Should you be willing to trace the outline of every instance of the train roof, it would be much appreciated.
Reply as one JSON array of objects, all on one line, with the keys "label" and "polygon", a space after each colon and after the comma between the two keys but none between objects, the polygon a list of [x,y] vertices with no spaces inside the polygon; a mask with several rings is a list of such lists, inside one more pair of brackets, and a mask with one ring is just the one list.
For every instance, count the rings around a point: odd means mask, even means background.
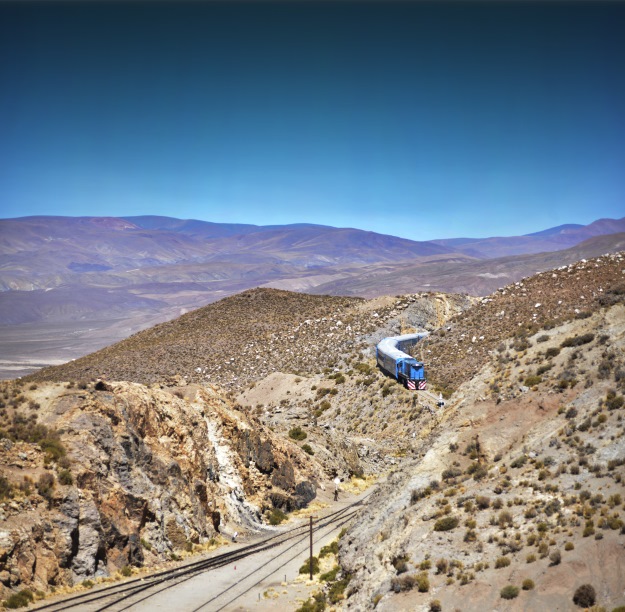
[{"label": "train roof", "polygon": [[379,351],[394,359],[409,358],[413,358],[399,348],[403,344],[413,344],[420,341],[428,335],[427,331],[422,333],[408,334],[385,338],[378,343],[377,348]]}]

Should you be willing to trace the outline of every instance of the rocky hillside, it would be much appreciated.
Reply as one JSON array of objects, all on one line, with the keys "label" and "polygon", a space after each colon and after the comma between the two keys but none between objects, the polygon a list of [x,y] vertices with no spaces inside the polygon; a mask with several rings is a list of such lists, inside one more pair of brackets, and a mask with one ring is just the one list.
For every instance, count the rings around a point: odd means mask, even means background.
[{"label": "rocky hillside", "polygon": [[[259,528],[261,522],[309,503],[324,478],[389,474],[358,521],[341,541],[340,560],[344,577],[351,576],[343,609],[436,609],[435,598],[446,609],[569,609],[575,589],[585,582],[593,584],[601,605],[622,605],[625,507],[623,503],[625,354],[625,253],[579,262],[520,281],[477,301],[466,296],[423,293],[369,300],[305,295],[270,289],[248,291],[143,332],[105,350],[3,387],[0,494],[2,562],[0,580],[7,589],[24,585],[68,584],[131,565],[148,565],[216,540],[221,532]],[[382,337],[424,328],[434,332],[416,347],[416,356],[425,361],[431,390],[425,393],[409,392],[375,368],[374,346]],[[438,391],[446,394],[445,408],[437,407]]]},{"label": "rocky hillside", "polygon": [[[363,471],[377,473],[419,454],[424,439],[430,438],[436,425],[436,404],[440,391],[447,398],[464,383],[470,381],[492,358],[505,363],[529,346],[528,338],[544,328],[552,329],[566,321],[584,321],[607,305],[620,302],[625,295],[623,270],[625,258],[618,254],[587,261],[525,279],[498,291],[456,314],[458,302],[449,303],[442,295],[427,303],[423,297],[407,296],[391,301],[392,311],[385,310],[375,332],[368,334],[355,353],[336,353],[336,359],[321,371],[286,375],[278,372],[242,387],[237,399],[240,404],[255,411],[266,424],[286,435],[295,426],[302,427],[307,436],[306,441],[316,453],[329,458],[334,453],[332,439],[350,440],[357,447]],[[374,346],[382,337],[400,333],[419,321],[415,313],[429,322],[439,318],[439,328],[416,348],[416,356],[425,362],[431,393],[411,393],[379,371],[375,364]],[[510,380],[499,376],[493,379],[491,393],[500,401],[518,396],[525,380]],[[352,468],[344,465],[346,473]]]},{"label": "rocky hillside", "polygon": [[126,340],[80,359],[57,367],[47,368],[32,375],[28,380],[41,381],[87,380],[99,378],[150,383],[181,375],[188,381],[215,383],[223,387],[237,389],[249,382],[259,380],[273,372],[287,372],[306,375],[318,372],[338,362],[342,355],[351,355],[361,349],[370,350],[372,339],[388,333],[398,333],[401,326],[434,329],[450,316],[467,307],[472,301],[464,296],[447,296],[428,294],[369,300],[328,296],[315,296],[272,289],[253,289],[225,299],[134,335]]},{"label": "rocky hillside", "polygon": [[[281,410],[261,409],[254,403],[233,404],[207,381],[217,379],[226,387],[245,392],[262,389],[272,377],[277,375],[287,396],[308,381],[307,393],[314,393],[311,377],[318,377],[321,388],[337,384],[332,368],[356,360],[356,356],[371,360],[371,345],[383,336],[417,326],[432,328],[471,303],[465,297],[422,294],[369,301],[304,295],[272,290],[254,290],[135,336],[110,349],[44,373],[54,380],[71,379],[69,383],[47,381],[44,375],[4,384],[0,421],[2,444],[3,522],[4,552],[1,579],[7,590],[29,586],[45,591],[47,586],[65,585],[112,574],[128,565],[148,566],[218,540],[219,533],[254,529],[312,501],[317,487],[337,474],[345,477],[384,470],[386,458],[376,445],[363,453],[357,437],[338,436],[310,418],[309,402],[294,402],[289,422],[281,423],[271,418]],[[304,410],[303,432],[289,437],[299,410]],[[125,378],[154,383],[102,381],[103,377]],[[206,368],[193,368],[203,356]],[[352,398],[357,388],[346,384]],[[282,374],[280,368],[301,374]]]},{"label": "rocky hillside", "polygon": [[517,348],[527,344],[527,338],[541,329],[550,329],[565,321],[573,319],[583,319],[599,309],[622,301],[625,294],[625,255],[621,252],[588,260],[584,259],[576,263],[529,277],[500,289],[490,296],[480,299],[475,307],[451,320],[431,336],[427,353],[431,379],[441,388],[450,391],[469,380],[480,370],[495,351],[501,352],[501,342],[514,336]]},{"label": "rocky hillside", "polygon": [[[419,458],[406,461],[392,472],[354,526],[341,541],[341,566],[351,577],[343,608],[391,610],[426,609],[499,610],[573,609],[576,591],[582,608],[596,603],[609,610],[625,604],[622,587],[625,582],[625,399],[625,293],[620,289],[625,268],[622,255],[586,262],[507,287],[451,323],[451,330],[430,344],[430,363],[444,362],[444,354],[459,353],[440,377],[456,389],[443,410],[437,412],[429,432],[419,441]],[[589,584],[596,597],[580,599],[578,588]],[[484,339],[477,336],[481,320]]]},{"label": "rocky hillside", "polygon": [[316,496],[316,488],[326,476],[317,463],[293,443],[275,435],[252,418],[236,410],[210,386],[148,387],[134,383],[92,384],[22,383],[2,383],[0,418],[0,597],[17,588],[30,587],[41,591],[113,574],[127,566],[150,566],[217,543],[222,535],[259,529],[276,512],[287,512],[306,505]]}]

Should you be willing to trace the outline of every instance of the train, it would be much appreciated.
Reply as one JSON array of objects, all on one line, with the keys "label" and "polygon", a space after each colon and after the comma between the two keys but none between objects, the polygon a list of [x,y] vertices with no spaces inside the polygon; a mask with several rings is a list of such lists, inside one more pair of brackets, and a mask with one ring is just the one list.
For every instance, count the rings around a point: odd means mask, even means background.
[{"label": "train", "polygon": [[385,338],[376,345],[376,360],[380,369],[394,377],[408,389],[413,390],[426,390],[426,377],[424,364],[405,352],[429,335],[425,333],[415,333]]}]

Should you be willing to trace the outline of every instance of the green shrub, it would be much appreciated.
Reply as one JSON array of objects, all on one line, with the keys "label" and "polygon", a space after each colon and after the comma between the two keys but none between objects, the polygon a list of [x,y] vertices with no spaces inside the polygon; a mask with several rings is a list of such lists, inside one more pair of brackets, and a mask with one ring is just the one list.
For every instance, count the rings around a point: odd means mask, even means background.
[{"label": "green shrub", "polygon": [[530,590],[534,589],[535,585],[532,579],[525,579],[522,584],[522,589],[525,590]]},{"label": "green shrub", "polygon": [[532,375],[527,377],[526,378],[524,382],[525,386],[530,387],[536,386],[542,382],[542,378],[536,375]]},{"label": "green shrub", "polygon": [[517,597],[519,593],[519,588],[513,585],[507,585],[501,589],[500,593],[500,597],[508,600],[513,599]]},{"label": "green shrub", "polygon": [[556,347],[554,347],[547,349],[545,355],[547,358],[551,358],[555,357],[560,354],[560,348]]},{"label": "green shrub", "polygon": [[132,574],[132,570],[130,566],[126,565],[122,567],[120,571],[121,575],[125,577],[130,577]]},{"label": "green shrub", "polygon": [[307,444],[302,445],[302,450],[304,450],[307,454],[312,456],[313,455],[315,454],[313,450],[310,445],[306,443]]},{"label": "green shrub", "polygon": [[335,540],[328,545],[322,547],[319,554],[319,558],[322,558],[331,554],[338,555],[338,540]]},{"label": "green shrub", "polygon": [[332,604],[336,604],[344,599],[344,592],[346,588],[349,583],[351,576],[347,575],[347,576],[331,585],[328,594],[329,599]]},{"label": "green shrub", "polygon": [[56,430],[49,429],[44,425],[33,422],[21,415],[17,414],[13,417],[13,422],[8,431],[3,434],[3,437],[7,437],[13,441],[23,441],[38,444],[45,453],[47,461],[57,461],[67,453],[60,439],[59,434]]},{"label": "green shrub", "polygon": [[307,438],[307,434],[300,426],[296,426],[290,430],[288,435],[291,439],[299,441],[303,440]]},{"label": "green shrub", "polygon": [[429,612],[442,612],[442,606],[440,600],[432,600],[429,605]]},{"label": "green shrub", "polygon": [[370,365],[360,362],[362,363],[357,363],[354,367],[354,369],[361,373],[366,375],[372,373],[373,369]]},{"label": "green shrub", "polygon": [[462,472],[459,468],[455,467],[453,467],[444,470],[441,475],[441,479],[446,481],[459,476],[463,473]]},{"label": "green shrub", "polygon": [[68,469],[63,469],[59,471],[58,478],[59,482],[63,485],[72,485],[73,483],[73,477],[71,473]]},{"label": "green shrub", "polygon": [[436,521],[434,527],[434,531],[446,531],[451,530],[458,526],[459,522],[458,518],[454,516],[445,516]]},{"label": "green shrub", "polygon": [[539,367],[536,372],[536,376],[540,376],[548,371],[553,368],[553,365],[550,363]]},{"label": "green shrub", "polygon": [[340,568],[337,564],[333,569],[325,573],[320,575],[319,580],[325,582],[334,582],[339,571],[340,571]]},{"label": "green shrub", "polygon": [[563,348],[580,346],[589,343],[593,341],[595,337],[593,333],[587,333],[581,336],[575,336],[567,338],[559,345]]},{"label": "green shrub", "polygon": [[478,462],[473,462],[467,469],[467,473],[473,475],[474,480],[478,481],[485,477],[489,473],[486,467]]},{"label": "green shrub", "polygon": [[81,585],[85,588],[91,589],[95,584],[93,581],[87,579],[82,582]]},{"label": "green shrub", "polygon": [[331,404],[328,400],[324,400],[320,403],[319,407],[319,411],[322,413],[331,408]]},{"label": "green shrub", "polygon": [[[300,567],[299,572],[301,574],[310,574],[310,558]],[[312,562],[313,574],[317,574],[320,570],[319,563],[319,558],[315,556],[312,557]]]},{"label": "green shrub", "polygon": [[4,475],[0,474],[0,500],[6,499],[11,497],[12,493],[12,487],[10,482]]},{"label": "green shrub", "polygon": [[303,603],[301,607],[296,610],[296,612],[323,612],[326,608],[326,594],[322,592],[318,592],[313,594],[312,598]]},{"label": "green shrub", "polygon": [[24,589],[17,593],[10,595],[8,599],[3,602],[5,608],[14,609],[27,606],[35,599],[31,591],[27,589]]},{"label": "green shrub", "polygon": [[423,573],[418,574],[416,579],[418,591],[422,593],[429,591],[430,586],[428,576],[426,572],[421,572]]},{"label": "green shrub", "polygon": [[524,454],[514,460],[510,465],[511,468],[519,468],[526,464],[527,458]]},{"label": "green shrub", "polygon": [[274,508],[269,512],[268,520],[269,524],[274,526],[278,525],[287,519],[287,515],[283,511],[278,508]]},{"label": "green shrub", "polygon": [[58,438],[53,437],[49,437],[44,439],[40,442],[40,446],[45,453],[47,458],[53,461],[57,461],[61,458],[65,456],[66,452],[64,446]]},{"label": "green shrub", "polygon": [[473,529],[468,529],[465,533],[463,540],[463,541],[468,543],[475,542],[477,539],[477,534],[475,530]]},{"label": "green shrub", "polygon": [[410,504],[413,505],[422,499],[426,497],[431,493],[431,489],[429,487],[425,489],[415,489],[411,491]]}]

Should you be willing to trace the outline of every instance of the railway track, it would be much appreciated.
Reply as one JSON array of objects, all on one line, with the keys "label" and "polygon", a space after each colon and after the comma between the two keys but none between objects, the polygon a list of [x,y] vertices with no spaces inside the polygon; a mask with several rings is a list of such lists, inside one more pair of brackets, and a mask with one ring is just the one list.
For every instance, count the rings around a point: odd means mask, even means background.
[{"label": "railway track", "polygon": [[[55,612],[73,609],[92,612],[111,610],[122,612],[158,595],[164,591],[201,574],[237,562],[264,551],[290,544],[271,560],[278,559],[309,538],[309,523],[291,529],[237,549],[150,575],[103,587],[38,606],[33,610]],[[353,518],[366,497],[339,510],[313,521],[313,534],[321,538],[324,531],[330,532]],[[210,605],[250,576],[264,569],[269,564],[265,563],[227,588],[217,593],[212,593],[210,598],[195,610],[208,610]],[[210,610],[220,610],[243,594],[239,593],[220,607],[216,604]],[[263,580],[264,575],[258,582],[247,588],[245,592]],[[293,557],[286,560],[284,564],[292,560]]]}]

